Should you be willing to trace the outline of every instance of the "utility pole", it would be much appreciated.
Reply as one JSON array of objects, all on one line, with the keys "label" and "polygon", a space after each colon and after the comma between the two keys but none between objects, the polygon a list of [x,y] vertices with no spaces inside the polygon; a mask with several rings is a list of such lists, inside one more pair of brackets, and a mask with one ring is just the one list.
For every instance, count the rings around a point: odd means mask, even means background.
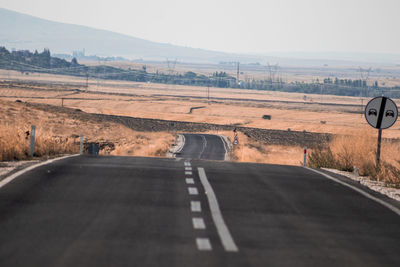
[{"label": "utility pole", "polygon": [[320,86],[321,94],[321,105],[323,102],[323,84],[322,84],[318,82],[319,86]]},{"label": "utility pole", "polygon": [[88,89],[88,78],[89,76],[88,71],[86,71],[86,89]]},{"label": "utility pole", "polygon": [[10,79],[10,73],[11,63],[11,59],[9,59],[8,72],[8,89],[10,89],[11,80]]},{"label": "utility pole", "polygon": [[208,84],[207,95],[208,101],[208,105],[210,105],[210,84]]},{"label": "utility pole", "polygon": [[240,75],[239,77],[240,73],[240,66],[239,68],[240,63],[238,60],[237,65],[237,80],[236,80],[238,85],[239,85],[239,81]]}]

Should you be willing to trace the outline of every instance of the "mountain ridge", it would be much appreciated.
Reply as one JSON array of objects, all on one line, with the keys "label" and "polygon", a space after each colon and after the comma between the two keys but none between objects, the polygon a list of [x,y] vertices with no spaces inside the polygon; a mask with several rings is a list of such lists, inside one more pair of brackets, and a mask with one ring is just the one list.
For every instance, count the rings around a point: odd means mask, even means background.
[{"label": "mountain ridge", "polygon": [[259,63],[264,64],[278,62],[283,65],[308,66],[337,65],[353,65],[353,66],[377,63],[382,64],[400,64],[400,55],[378,54],[369,54],[361,55],[345,53],[300,53],[292,52],[284,53],[238,54],[187,47],[165,43],[159,43],[107,30],[99,29],[81,25],[52,21],[6,9],[0,7],[0,45],[10,49],[38,51],[48,48],[55,54],[70,54],[74,51],[85,49],[88,55],[95,55],[103,57],[121,57],[129,59],[139,59],[147,61],[164,61],[168,58],[177,60],[181,62],[204,63],[214,63],[239,61],[243,63]]},{"label": "mountain ridge", "polygon": [[[43,19],[2,8],[0,8],[0,22],[2,26],[0,29],[0,44],[9,48],[35,50],[41,50],[48,47],[53,53],[71,53],[76,50],[81,50],[84,48],[88,54],[102,56],[120,56],[130,59],[165,60],[165,58],[176,58],[186,61],[194,60],[215,61],[215,58],[228,59],[235,57],[231,54],[195,48],[184,47],[165,43],[158,43],[107,30],[97,29],[86,26],[64,23]],[[248,58],[256,58],[253,56],[248,56]],[[238,55],[237,58],[244,57]]]}]

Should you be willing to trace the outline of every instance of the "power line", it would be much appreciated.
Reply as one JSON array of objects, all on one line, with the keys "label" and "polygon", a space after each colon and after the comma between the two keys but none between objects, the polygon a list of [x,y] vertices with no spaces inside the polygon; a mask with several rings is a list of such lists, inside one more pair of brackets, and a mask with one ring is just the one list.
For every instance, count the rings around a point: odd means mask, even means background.
[{"label": "power line", "polygon": [[[194,78],[189,78],[175,74],[170,77],[166,74],[162,73],[149,73],[134,69],[123,71],[105,72],[108,66],[102,65],[93,68],[100,68],[104,66],[103,73],[91,73],[90,76],[94,78],[110,78],[121,75],[128,74],[140,75],[146,79],[152,81],[162,81],[169,78],[172,78],[177,81],[189,85],[200,85],[207,86],[209,82],[214,82],[221,81],[231,83],[233,82],[235,78],[230,76],[226,77],[212,76],[197,76]],[[7,63],[14,63],[31,68],[31,71],[45,72],[63,75],[69,75],[81,77],[86,77],[86,86],[88,86],[89,73],[87,71],[94,67],[83,66],[59,68],[46,68],[12,60],[8,61],[0,59],[0,62]],[[295,86],[299,84],[287,83],[283,83],[280,79],[276,80],[275,78],[279,68],[279,64],[271,65],[268,62],[268,67],[270,72],[270,76],[269,80],[256,80],[260,83],[268,82],[271,86],[275,84],[281,86],[284,84],[288,86]],[[359,87],[324,83],[322,84],[327,87],[359,89],[364,89],[364,87]],[[365,70],[360,67],[360,75],[364,80],[368,79],[371,68]],[[60,73],[61,70],[78,70],[83,69],[86,73],[78,76],[77,73]],[[175,68],[176,60],[175,62],[171,62],[171,69]],[[133,81],[135,80],[119,79],[122,80]],[[239,61],[237,65],[239,72]],[[240,76],[236,76],[236,82],[238,82],[237,78]],[[363,74],[366,70],[366,75]]]}]

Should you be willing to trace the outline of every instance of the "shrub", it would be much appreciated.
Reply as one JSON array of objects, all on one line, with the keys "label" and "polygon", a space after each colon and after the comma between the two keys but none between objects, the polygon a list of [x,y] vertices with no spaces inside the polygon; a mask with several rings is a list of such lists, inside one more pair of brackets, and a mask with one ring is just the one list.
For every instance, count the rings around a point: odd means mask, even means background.
[{"label": "shrub", "polygon": [[325,148],[319,147],[319,148],[312,150],[308,157],[308,163],[310,167],[317,168],[325,167],[326,168],[335,168],[337,167],[337,163],[335,158],[330,148],[329,147]]}]

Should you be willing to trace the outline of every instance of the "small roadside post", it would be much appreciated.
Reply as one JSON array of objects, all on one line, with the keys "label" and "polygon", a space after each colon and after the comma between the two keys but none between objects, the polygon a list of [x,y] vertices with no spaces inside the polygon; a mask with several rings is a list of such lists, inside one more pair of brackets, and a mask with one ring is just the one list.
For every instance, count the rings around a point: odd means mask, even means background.
[{"label": "small roadside post", "polygon": [[381,144],[382,134],[382,130],[389,128],[395,123],[398,117],[398,109],[394,101],[386,97],[382,96],[380,97],[376,97],[370,100],[366,106],[365,111],[365,117],[368,123],[374,128],[378,129],[378,140],[377,144],[376,165],[379,169],[380,164]]},{"label": "small roadside post", "polygon": [[307,151],[307,147],[304,147],[304,154],[303,167],[306,167]]},{"label": "small roadside post", "polygon": [[236,126],[233,131],[234,135],[234,140],[233,144],[236,145],[238,145],[239,142],[237,132]]},{"label": "small roadside post", "polygon": [[35,132],[36,128],[33,124],[31,127],[31,131],[30,146],[30,155],[32,159],[34,155],[35,136]]},{"label": "small roadside post", "polygon": [[84,154],[83,153],[83,135],[81,135],[80,138],[80,155]]}]

